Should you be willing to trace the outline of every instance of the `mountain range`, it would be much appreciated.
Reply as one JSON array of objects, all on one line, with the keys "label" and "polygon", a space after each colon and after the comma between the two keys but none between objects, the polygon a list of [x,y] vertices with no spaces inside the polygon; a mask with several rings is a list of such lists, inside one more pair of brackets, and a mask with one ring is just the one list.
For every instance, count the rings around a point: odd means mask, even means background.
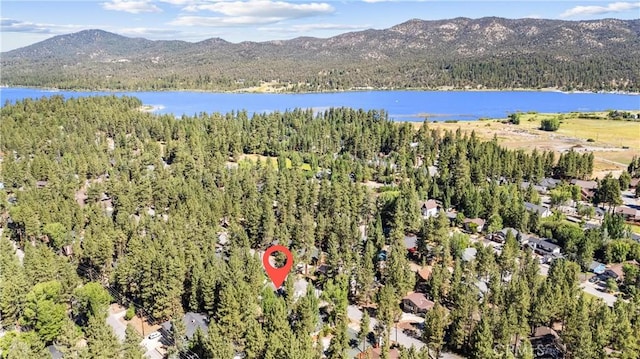
[{"label": "mountain range", "polygon": [[325,39],[304,37],[281,41],[230,43],[217,37],[194,43],[182,41],[154,41],[141,38],[130,38],[100,30],[89,30],[54,37],[32,45],[1,54],[2,84],[13,86],[37,86],[84,89],[160,90],[170,89],[232,90],[254,88],[297,92],[343,90],[361,88],[399,89],[410,88],[492,88],[499,89],[552,87],[573,90],[614,90],[637,91],[640,86],[640,19],[630,20],[609,19],[585,21],[568,21],[537,19],[509,19],[489,17],[477,19],[461,18],[432,21],[414,19],[387,29],[351,32]]}]

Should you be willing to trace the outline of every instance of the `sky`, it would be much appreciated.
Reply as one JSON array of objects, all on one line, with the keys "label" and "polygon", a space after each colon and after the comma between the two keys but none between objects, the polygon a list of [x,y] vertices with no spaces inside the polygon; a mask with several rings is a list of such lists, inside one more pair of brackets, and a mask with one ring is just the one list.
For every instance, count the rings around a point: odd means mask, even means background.
[{"label": "sky", "polygon": [[317,0],[307,1],[285,0],[73,0],[69,1],[47,0],[1,0],[0,5],[0,51],[5,51],[29,45],[57,35],[70,33],[88,29],[100,29],[131,37],[142,37],[154,40],[182,40],[194,42],[214,37],[219,37],[231,42],[281,40],[300,36],[329,37],[345,32],[369,29],[384,29],[414,18],[427,20],[446,19],[461,17],[478,18],[488,16],[511,18],[538,18],[572,20],[582,20],[608,18],[631,19],[640,18],[640,1],[628,1],[558,0],[554,1],[532,0],[527,1],[511,0],[498,1],[474,0],[461,1],[451,0],[415,0],[411,1],[391,0]]}]

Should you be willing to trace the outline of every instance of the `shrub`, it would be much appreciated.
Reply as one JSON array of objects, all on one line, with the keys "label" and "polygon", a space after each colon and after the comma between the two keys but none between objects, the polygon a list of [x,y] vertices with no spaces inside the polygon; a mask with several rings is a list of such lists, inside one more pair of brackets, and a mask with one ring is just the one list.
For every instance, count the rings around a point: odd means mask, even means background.
[{"label": "shrub", "polygon": [[132,319],[135,315],[135,309],[133,305],[130,305],[126,311],[124,319],[128,321]]},{"label": "shrub", "polygon": [[591,138],[589,138],[588,137],[587,142],[595,142],[595,140]]},{"label": "shrub", "polygon": [[559,129],[560,123],[560,119],[556,117],[548,119],[544,119],[541,121],[541,125],[540,129],[546,131],[556,131]]},{"label": "shrub", "polygon": [[520,113],[513,113],[508,115],[509,122],[513,124],[518,125],[520,124],[520,117],[521,117]]}]

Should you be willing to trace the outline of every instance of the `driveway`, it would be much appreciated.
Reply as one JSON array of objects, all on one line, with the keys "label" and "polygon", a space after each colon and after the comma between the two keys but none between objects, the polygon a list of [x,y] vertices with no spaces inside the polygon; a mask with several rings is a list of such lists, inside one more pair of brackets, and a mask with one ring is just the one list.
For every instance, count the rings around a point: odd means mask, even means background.
[{"label": "driveway", "polygon": [[154,339],[150,339],[147,337],[141,342],[141,346],[143,346],[145,350],[144,357],[152,359],[163,359],[163,355],[155,348],[159,348],[163,345],[160,341],[161,337]]},{"label": "driveway", "polygon": [[617,297],[609,293],[603,292],[598,289],[596,284],[587,281],[581,284],[580,286],[583,290],[585,292],[592,295],[602,299],[608,306],[612,307],[616,301]]},{"label": "driveway", "polygon": [[113,312],[113,306],[110,306],[109,309],[108,316],[106,320],[107,324],[111,327],[114,333],[120,342],[124,342],[126,334],[125,333],[126,329],[126,325],[119,320],[121,318],[125,316],[126,310],[118,312]]}]

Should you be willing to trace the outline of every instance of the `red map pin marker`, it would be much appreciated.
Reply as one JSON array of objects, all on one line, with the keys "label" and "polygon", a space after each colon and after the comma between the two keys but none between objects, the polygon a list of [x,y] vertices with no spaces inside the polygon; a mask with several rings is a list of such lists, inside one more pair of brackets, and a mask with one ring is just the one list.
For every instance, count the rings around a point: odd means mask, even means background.
[{"label": "red map pin marker", "polygon": [[[263,265],[268,275],[272,281],[276,288],[280,288],[284,282],[286,278],[293,263],[293,257],[290,251],[285,247],[281,245],[275,245],[268,248],[265,252],[263,256]],[[270,255],[275,252],[281,252],[285,254],[287,258],[284,266],[279,268],[273,267],[269,261]]]}]

